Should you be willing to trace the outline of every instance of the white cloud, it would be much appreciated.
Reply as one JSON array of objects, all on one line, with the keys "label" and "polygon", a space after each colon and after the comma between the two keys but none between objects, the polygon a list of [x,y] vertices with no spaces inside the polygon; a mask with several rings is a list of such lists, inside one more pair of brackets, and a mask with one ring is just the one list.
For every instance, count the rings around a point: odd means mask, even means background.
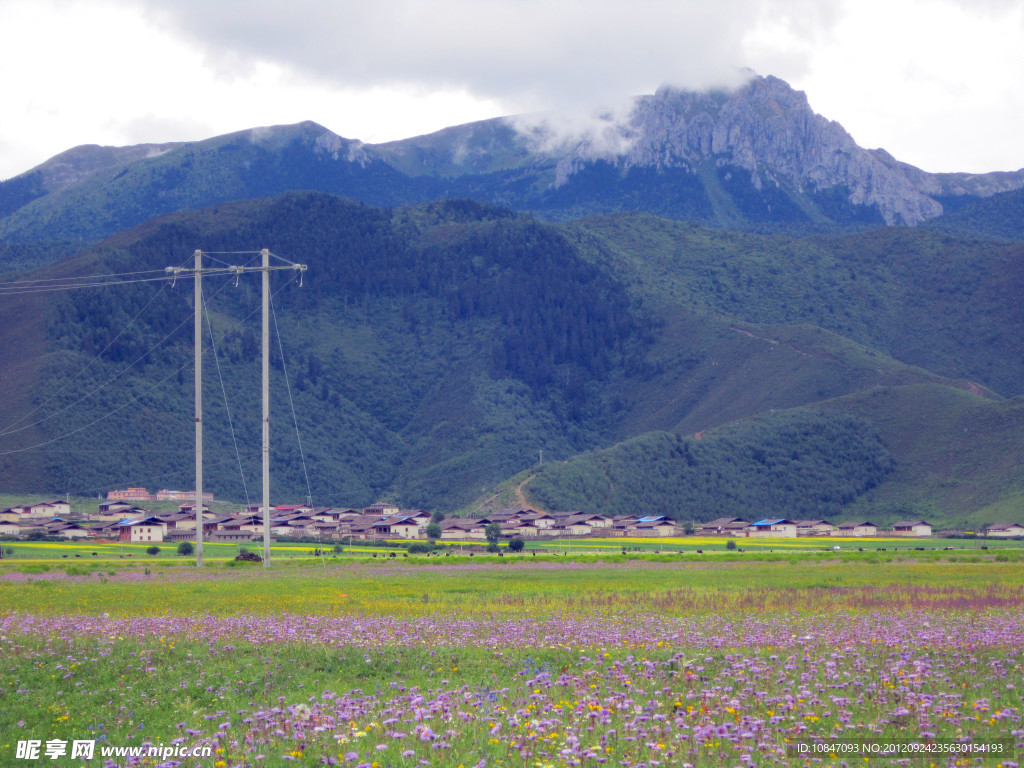
[{"label": "white cloud", "polygon": [[152,15],[200,43],[210,60],[229,72],[239,60],[264,59],[286,64],[343,87],[404,84],[430,87],[464,87],[480,97],[501,100],[514,110],[535,109],[568,99],[593,104],[606,95],[648,91],[667,78],[701,86],[714,83],[738,64],[740,35],[736,34],[755,18],[759,0],[738,0],[725,4],[672,0],[501,0],[378,0],[373,3],[334,3],[317,0],[296,0],[286,5],[278,2],[227,0],[211,4],[202,0],[145,0]]},{"label": "white cloud", "polygon": [[0,59],[0,78],[5,83],[2,139],[0,143],[0,179],[11,177],[74,145],[93,143],[114,145],[203,139],[218,134],[257,126],[315,120],[345,135],[376,142],[437,130],[455,122],[502,114],[497,104],[469,95],[465,88],[433,89],[410,86],[385,88],[375,84],[346,88],[324,82],[294,67],[265,58],[247,58],[240,52],[226,51],[213,66],[211,56],[197,41],[172,34],[136,5],[116,2],[14,1],[0,1],[0,43],[6,55]]},{"label": "white cloud", "polygon": [[861,144],[885,147],[898,157],[932,170],[1006,170],[1024,165],[1023,149],[1014,132],[1024,121],[1024,106],[1016,80],[1024,69],[1024,4],[1019,0],[736,0],[724,4],[695,0],[339,0],[217,0],[0,0],[0,77],[4,83],[4,117],[0,149],[0,178],[8,177],[76,144],[190,140],[255,126],[314,120],[345,136],[372,142],[391,140],[497,115],[552,110],[579,116],[585,131],[596,108],[614,108],[630,96],[652,92],[663,83],[692,88],[723,84],[742,66],[779,76],[806,91],[815,110],[844,124]]},{"label": "white cloud", "polygon": [[827,45],[816,45],[809,57],[809,71],[793,77],[791,83],[805,90],[815,110],[841,123],[863,147],[883,147],[899,159],[931,171],[971,171],[1015,170],[1024,166],[1024,144],[1018,139],[1024,119],[1024,97],[1018,83],[1024,68],[1024,3],[996,0],[980,3],[945,0],[863,0],[849,5],[832,30]]}]

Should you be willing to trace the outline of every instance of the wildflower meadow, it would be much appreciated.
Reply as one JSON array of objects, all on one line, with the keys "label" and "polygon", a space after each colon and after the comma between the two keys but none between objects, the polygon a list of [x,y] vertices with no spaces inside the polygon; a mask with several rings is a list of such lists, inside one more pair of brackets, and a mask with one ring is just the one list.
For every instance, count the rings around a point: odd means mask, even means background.
[{"label": "wildflower meadow", "polygon": [[[439,766],[840,766],[1016,766],[1024,755],[1021,691],[1024,656],[1024,562],[1017,551],[964,558],[934,552],[751,560],[678,558],[486,558],[318,561],[245,568],[126,565],[107,561],[49,568],[6,561],[0,573],[0,765],[117,766]],[[48,758],[45,745],[82,741],[118,747],[161,747],[164,754]],[[35,760],[15,752],[31,739],[42,743]],[[204,757],[180,756],[185,748],[207,748]]]}]

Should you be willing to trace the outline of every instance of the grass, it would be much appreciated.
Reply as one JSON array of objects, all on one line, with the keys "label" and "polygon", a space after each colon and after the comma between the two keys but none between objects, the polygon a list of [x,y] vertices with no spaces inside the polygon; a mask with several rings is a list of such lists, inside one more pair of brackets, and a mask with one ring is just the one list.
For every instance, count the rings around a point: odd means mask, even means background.
[{"label": "grass", "polygon": [[97,745],[209,745],[212,756],[182,762],[205,767],[345,764],[372,767],[504,765],[537,768],[577,765],[728,765],[747,763],[795,765],[785,750],[799,738],[880,738],[906,742],[963,737],[1015,747],[1013,735],[1024,710],[1015,681],[1023,662],[1024,562],[1013,549],[970,554],[890,549],[885,553],[791,551],[745,560],[752,552],[704,558],[654,554],[380,559],[365,557],[275,559],[271,568],[181,568],[162,558],[76,563],[40,558],[5,561],[0,574],[0,764],[13,764],[16,741],[27,739],[98,739]]},{"label": "grass", "polygon": [[223,616],[247,613],[336,616],[349,615],[428,616],[439,612],[465,616],[515,615],[527,610],[534,615],[601,603],[617,611],[633,605],[655,608],[671,594],[677,607],[657,608],[658,614],[688,612],[714,594],[713,604],[722,610],[743,604],[750,587],[777,591],[799,601],[797,591],[825,587],[880,589],[898,579],[899,585],[981,589],[1012,582],[1024,567],[1024,558],[1010,557],[1000,562],[995,554],[951,560],[913,551],[890,561],[862,555],[824,558],[796,554],[745,562],[742,555],[725,555],[715,560],[679,562],[677,558],[639,558],[616,562],[603,558],[452,558],[439,564],[437,559],[324,561],[282,562],[271,568],[224,569],[221,565],[203,569],[98,563],[91,569],[53,564],[30,562],[12,570],[19,578],[0,582],[0,606],[37,615],[102,614],[121,616],[188,615],[200,604],[204,612]]},{"label": "grass", "polygon": [[[140,563],[110,560],[70,564],[51,558],[7,560],[0,578],[0,763],[22,738],[97,739],[99,745],[210,745],[212,756],[183,763],[215,768],[256,765],[451,766],[478,764],[520,766],[730,764],[751,753],[764,765],[785,763],[786,738],[808,732],[913,739],[932,731],[945,738],[968,729],[979,738],[1006,738],[1022,710],[1018,690],[1004,681],[1024,661],[1016,617],[1024,604],[1024,564],[1007,550],[952,563],[945,552],[799,553],[745,562],[740,554],[703,559],[653,555],[412,558],[275,559],[271,568],[180,568],[157,556]],[[938,696],[944,715],[925,709],[905,716],[897,703],[923,694]],[[850,658],[848,682],[836,685],[835,666]],[[943,698],[950,689],[964,693],[955,700]]]}]

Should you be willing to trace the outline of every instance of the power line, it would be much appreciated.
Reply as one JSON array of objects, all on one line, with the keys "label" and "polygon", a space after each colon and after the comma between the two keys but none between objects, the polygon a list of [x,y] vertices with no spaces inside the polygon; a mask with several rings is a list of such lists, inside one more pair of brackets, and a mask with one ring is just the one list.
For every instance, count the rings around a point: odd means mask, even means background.
[{"label": "power line", "polygon": [[196,465],[195,469],[196,523],[196,565],[201,568],[203,556],[203,523],[201,510],[203,466],[202,375],[202,333],[201,329],[202,277],[206,274],[233,274],[238,279],[242,274],[259,271],[262,275],[262,402],[262,426],[263,438],[262,445],[263,467],[262,478],[263,500],[263,516],[264,566],[269,565],[270,553],[269,506],[269,462],[270,458],[269,439],[269,305],[269,280],[271,271],[291,269],[301,277],[308,267],[277,257],[287,266],[270,267],[270,249],[260,249],[261,266],[202,267],[203,251],[197,249],[194,253],[194,268],[167,266],[166,271],[176,277],[180,274],[191,274],[194,279],[194,348]]},{"label": "power line", "polygon": [[274,321],[275,331],[281,356],[282,366],[295,429],[299,453],[307,487],[307,503],[312,507],[312,498],[311,485],[302,446],[301,439],[296,413],[285,362],[285,358],[281,336],[277,319],[276,309],[272,298],[270,302],[272,316]]},{"label": "power line", "polygon": [[47,452],[52,453],[85,454],[171,454],[192,453],[192,449],[156,449],[152,450],[140,449],[92,449],[82,448],[80,449],[71,449],[51,450]]},{"label": "power line", "polygon": [[[195,297],[193,310],[195,327],[194,358],[196,397],[196,515],[197,567],[202,565],[202,420],[201,416],[202,362],[203,347],[201,329],[201,316],[204,309],[220,380],[233,440],[235,436],[218,357],[207,302],[202,299],[202,276],[206,274],[234,276],[236,286],[239,277],[245,273],[258,271],[262,273],[263,355],[263,458],[264,564],[269,564],[269,407],[268,384],[269,367],[268,320],[270,299],[269,272],[286,269],[293,270],[293,277],[277,290],[283,290],[298,275],[300,282],[307,267],[271,253],[267,248],[258,252],[262,262],[260,267],[231,265],[211,255],[211,259],[221,263],[224,267],[202,268],[202,250],[194,251],[195,267],[173,266],[165,268],[163,276],[136,277],[153,272],[72,278],[52,278],[23,281],[0,286],[0,297],[157,281],[170,281],[173,288],[179,275],[190,274],[194,277]],[[29,446],[0,452],[0,457],[41,449],[74,435],[135,404],[188,367],[186,362],[139,395],[85,424],[57,437]],[[289,382],[288,393],[307,485],[308,498],[311,502],[311,489]],[[142,356],[107,382],[115,380],[123,375],[165,342],[183,326],[184,321]],[[96,393],[96,389],[75,403],[29,426],[34,426],[53,417]],[[283,345],[278,327],[278,342],[284,368],[285,364]],[[243,467],[236,440],[235,448],[240,474]],[[269,260],[272,256],[286,266],[271,266]],[[24,427],[0,433],[0,437],[29,428]],[[124,327],[104,350],[126,331]],[[235,255],[256,251],[220,253]],[[129,322],[130,327],[142,310]]]},{"label": "power line", "polygon": [[76,428],[58,437],[31,446],[5,451],[0,451],[0,456],[11,455],[41,448],[69,437],[91,427],[123,409],[140,401],[142,396],[145,396],[188,367],[188,361],[177,369],[173,371],[137,397],[125,402],[85,425]]},{"label": "power line", "polygon": [[78,280],[97,280],[105,278],[124,278],[150,274],[154,275],[167,273],[165,269],[155,269],[122,273],[110,273],[97,275],[77,276],[66,276],[54,278],[40,278],[16,280],[0,282],[0,287],[13,286],[21,286],[45,283],[62,282],[66,282]]},{"label": "power line", "polygon": [[100,358],[134,323],[139,317],[162,293],[166,285],[152,296],[149,300],[102,350],[73,376],[66,379],[64,385],[41,402],[33,409],[0,431],[0,437],[11,433],[12,428],[37,412],[71,385],[71,382],[80,376]]},{"label": "power line", "polygon": [[[0,296],[12,296],[100,287],[152,282],[175,281],[180,274],[192,271],[184,266],[166,268],[162,270],[150,270],[81,276],[70,276],[51,278],[38,278],[0,282]],[[214,259],[226,266],[221,270],[203,270],[210,275],[219,272],[227,274],[238,274],[240,269],[247,269],[248,265],[239,267],[219,259]],[[207,252],[203,253],[212,257],[224,255],[260,255],[260,251],[235,251]],[[299,265],[274,253],[268,255],[289,266],[298,269]]]},{"label": "power line", "polygon": [[[23,431],[39,425],[67,411],[83,402],[118,379],[144,360],[161,346],[170,338],[188,323],[191,318],[186,318],[160,340],[132,362],[128,366],[93,389],[74,402],[50,414],[44,418],[32,423],[16,429],[11,428],[22,419],[15,422],[0,432],[0,438]],[[226,288],[227,282],[210,297],[213,298]],[[59,390],[44,401],[44,404],[61,392],[67,385]],[[29,415],[39,410],[37,406]],[[118,338],[124,332],[125,328],[118,334]],[[146,306],[154,300],[152,298]],[[104,351],[111,345],[108,344]],[[85,370],[85,367],[78,374]]]},{"label": "power line", "polygon": [[[109,411],[88,424],[77,428],[63,435],[31,446],[5,451],[0,451],[0,456],[21,453],[41,448],[71,436],[98,423],[104,419],[122,410],[128,406],[137,403],[145,396],[188,367],[191,361],[187,361],[140,395]],[[6,432],[0,433],[0,437],[8,436],[45,422],[51,418],[73,407],[118,378],[147,355],[154,351],[179,329],[189,321],[186,320],[169,333],[143,356],[139,358],[123,371],[72,404],[30,425]],[[292,283],[296,278],[295,274],[274,292],[275,295]],[[245,318],[235,323],[236,328],[257,313],[258,308],[252,310]],[[226,287],[226,283],[213,295],[215,296]]]},{"label": "power line", "polygon": [[204,298],[203,307],[210,338],[211,348],[213,352],[220,384],[232,440],[234,447],[241,481],[247,507],[251,504],[249,497],[236,435],[227,396],[226,389],[217,353],[214,334],[208,308],[208,303]]},{"label": "power line", "polygon": [[173,276],[164,275],[155,277],[106,281],[97,281],[89,283],[69,283],[54,285],[42,285],[14,286],[8,287],[8,284],[0,284],[0,296],[8,296],[25,295],[82,289],[86,288],[109,287],[131,284],[173,281]]}]

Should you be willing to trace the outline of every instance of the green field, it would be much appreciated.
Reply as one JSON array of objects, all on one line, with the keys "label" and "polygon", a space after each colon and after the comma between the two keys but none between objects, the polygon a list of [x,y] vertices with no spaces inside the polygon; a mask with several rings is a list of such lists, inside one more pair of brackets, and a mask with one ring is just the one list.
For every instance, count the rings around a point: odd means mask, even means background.
[{"label": "green field", "polygon": [[[798,745],[886,740],[916,749],[961,749],[967,741],[1001,751],[932,760],[933,765],[1013,765],[1021,756],[1020,668],[1024,661],[1024,554],[1021,550],[834,552],[679,554],[573,554],[375,559],[370,554],[311,557],[307,546],[277,546],[273,566],[229,565],[211,544],[204,569],[172,554],[118,559],[117,546],[69,563],[54,545],[24,545],[0,568],[0,765],[39,765],[16,757],[19,741],[96,741],[94,760],[39,759],[49,765],[246,766],[254,765],[465,766],[841,765],[839,757],[815,763],[798,755]],[[125,748],[144,744],[165,750],[162,757],[99,757],[100,747]],[[171,753],[185,747],[209,748],[208,758]],[[901,765],[894,756],[872,758],[870,766]]]},{"label": "green field", "polygon": [[[943,556],[979,555],[986,551],[1022,551],[1022,541],[980,538],[954,539],[800,537],[795,539],[707,537],[690,536],[655,538],[546,538],[525,542],[525,556],[599,555],[671,553],[712,556],[745,554],[760,557],[770,554],[817,553],[830,557],[841,555],[919,551],[948,553]],[[160,552],[156,555],[146,554],[149,544],[79,541],[63,542],[0,541],[0,547],[11,565],[23,561],[52,561],[58,565],[65,565],[64,560],[87,561],[130,560],[150,566],[195,565],[195,557],[177,555],[177,543],[157,542]],[[326,540],[320,543],[272,543],[271,560],[290,561],[318,556],[320,550],[326,560],[398,556],[403,558],[402,542],[343,544],[340,552],[334,550],[336,541]],[[204,561],[218,563],[236,558],[242,548],[262,555],[262,541],[246,544],[204,542]],[[485,542],[473,540],[461,542],[443,542],[443,550],[451,556],[464,557],[472,550],[478,557]],[[730,540],[736,545],[735,551],[727,549]],[[427,559],[421,554],[409,558]]]}]

